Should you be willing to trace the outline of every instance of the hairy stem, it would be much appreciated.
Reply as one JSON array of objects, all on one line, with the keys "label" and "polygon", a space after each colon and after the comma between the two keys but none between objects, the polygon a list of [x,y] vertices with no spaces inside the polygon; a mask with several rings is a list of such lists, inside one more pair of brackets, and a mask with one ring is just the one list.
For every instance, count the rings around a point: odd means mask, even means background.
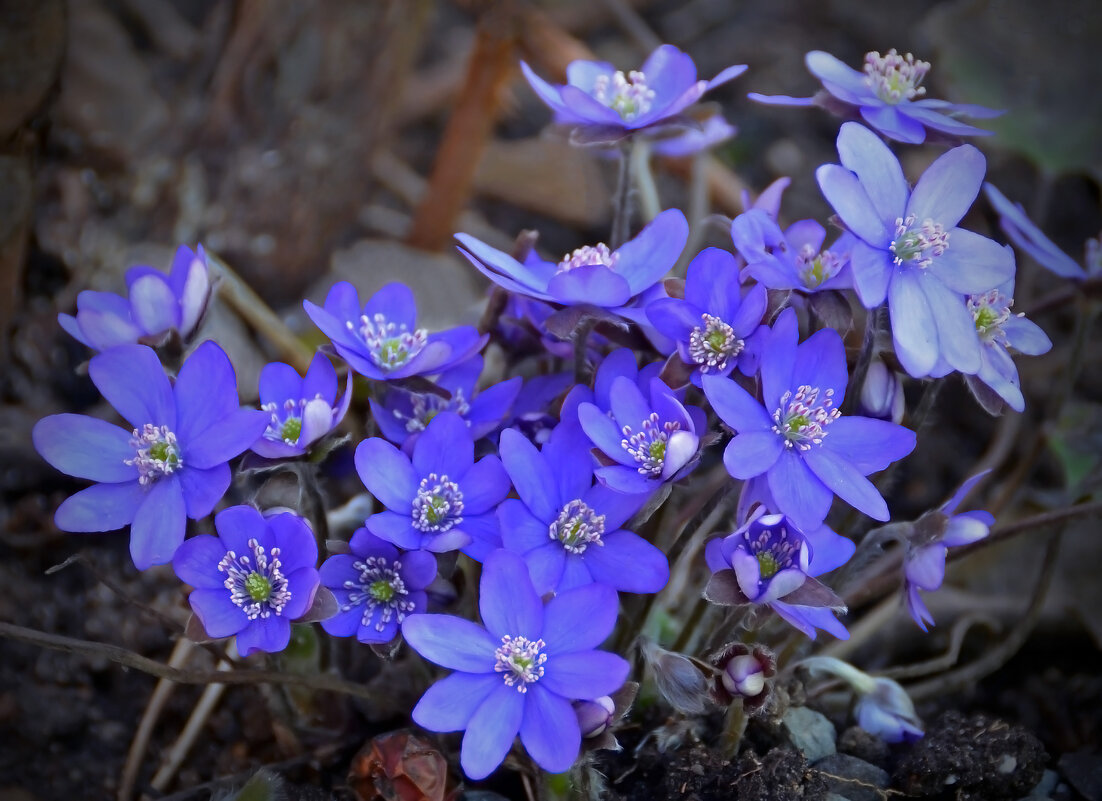
[{"label": "hairy stem", "polygon": [[631,206],[633,177],[632,176],[634,140],[629,137],[621,146],[619,160],[619,167],[616,194],[614,198],[612,226],[609,245],[614,249],[626,242],[630,234],[632,210]]}]

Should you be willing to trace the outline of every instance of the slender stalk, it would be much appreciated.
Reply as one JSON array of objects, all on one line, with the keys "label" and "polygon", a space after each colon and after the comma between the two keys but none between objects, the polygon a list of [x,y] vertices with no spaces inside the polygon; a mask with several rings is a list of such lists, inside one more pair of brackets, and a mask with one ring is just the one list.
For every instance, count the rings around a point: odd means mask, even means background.
[{"label": "slender stalk", "polygon": [[632,163],[631,168],[634,175],[635,187],[638,193],[640,210],[644,223],[648,223],[656,217],[661,210],[660,202],[657,189],[651,168],[651,148],[649,143],[645,141],[637,142],[631,152]]},{"label": "slender stalk", "polygon": [[880,306],[867,311],[862,346],[855,365],[853,375],[847,387],[847,395],[844,405],[843,414],[853,414],[858,407],[863,386],[871,363],[876,351],[876,343],[880,322]]},{"label": "slender stalk", "polygon": [[701,596],[697,600],[689,616],[683,624],[676,640],[672,646],[671,650],[678,653],[683,652],[688,645],[696,628],[698,625],[710,603]]},{"label": "slender stalk", "polygon": [[632,176],[634,140],[629,137],[620,147],[619,168],[616,192],[613,203],[613,219],[609,245],[614,249],[626,242],[630,234],[632,210],[631,206],[632,196]]}]

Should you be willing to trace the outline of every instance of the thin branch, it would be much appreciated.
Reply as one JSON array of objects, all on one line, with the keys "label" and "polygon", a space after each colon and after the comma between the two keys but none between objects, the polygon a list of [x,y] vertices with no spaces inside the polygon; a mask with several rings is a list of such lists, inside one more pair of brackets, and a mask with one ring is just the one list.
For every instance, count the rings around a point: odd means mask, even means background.
[{"label": "thin branch", "polygon": [[992,630],[997,628],[996,622],[990,617],[980,614],[968,614],[957,620],[952,629],[949,646],[943,654],[925,661],[874,672],[876,676],[894,679],[906,679],[923,677],[949,669],[956,664],[967,633],[976,625],[983,625]]},{"label": "thin branch", "polygon": [[247,669],[230,671],[210,670],[183,670],[174,668],[119,646],[57,635],[0,621],[0,637],[89,658],[103,658],[157,677],[183,684],[206,685],[210,684],[245,685],[268,684],[300,686],[319,691],[327,691],[356,697],[372,703],[381,711],[389,710],[390,704],[364,685],[324,673],[306,675]]}]

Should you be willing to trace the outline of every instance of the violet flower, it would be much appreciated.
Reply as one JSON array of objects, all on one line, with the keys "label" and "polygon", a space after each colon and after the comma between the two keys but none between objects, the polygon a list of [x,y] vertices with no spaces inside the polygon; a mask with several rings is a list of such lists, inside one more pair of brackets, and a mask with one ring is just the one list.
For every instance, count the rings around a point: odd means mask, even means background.
[{"label": "violet flower", "polygon": [[400,553],[395,546],[376,537],[365,528],[359,528],[353,535],[349,543],[350,554],[335,554],[326,559],[319,570],[321,583],[332,591],[339,606],[337,614],[321,622],[323,629],[332,636],[356,636],[362,643],[388,643],[397,636],[400,626],[408,615],[425,611],[427,603],[426,589],[437,576],[436,556],[426,551],[417,550]]},{"label": "violet flower", "polygon": [[173,568],[180,579],[194,588],[189,596],[189,603],[209,636],[215,639],[237,635],[237,650],[245,657],[256,651],[279,652],[286,648],[290,640],[291,622],[304,616],[311,608],[320,581],[316,565],[318,554],[314,533],[304,519],[288,511],[265,517],[252,506],[233,506],[214,516],[217,536],[199,535],[183,543],[172,558]]},{"label": "violet flower", "polygon": [[259,379],[260,408],[269,414],[269,425],[260,438],[251,446],[251,450],[263,457],[276,459],[300,456],[339,425],[347,412],[351,400],[352,384],[351,378],[347,379],[344,393],[338,396],[337,376],[333,365],[324,354],[318,353],[313,358],[305,376],[300,376],[292,366],[281,363],[269,363],[262,369]]},{"label": "violet flower", "polygon": [[747,346],[760,327],[768,302],[765,285],[753,286],[744,296],[734,255],[717,248],[706,248],[689,263],[684,288],[684,299],[668,298],[655,300],[646,307],[646,314],[659,332],[675,341],[678,357],[692,371],[690,379],[698,387],[701,375],[728,375],[737,367],[746,375],[755,374],[757,365],[756,348]]},{"label": "violet flower", "polygon": [[985,511],[971,511],[957,514],[956,509],[974,487],[989,471],[984,471],[966,480],[948,501],[939,508],[923,515],[914,525],[913,532],[906,548],[904,566],[908,610],[918,626],[927,632],[927,624],[934,624],[933,618],[921,597],[920,590],[936,591],[944,581],[947,548],[971,544],[987,537],[994,522],[993,516]]},{"label": "violet flower", "polygon": [[615,311],[661,280],[675,264],[688,239],[688,225],[683,213],[675,209],[668,209],[660,214],[635,237],[612,252],[604,243],[579,248],[556,263],[544,261],[533,251],[523,263],[467,234],[456,234],[461,253],[485,276],[504,289],[544,301],[566,305],[588,304]]},{"label": "violet flower", "polygon": [[656,593],[665,586],[669,576],[668,559],[658,548],[622,526],[645,502],[647,495],[626,495],[593,483],[593,463],[588,439],[577,422],[566,421],[554,429],[541,452],[518,431],[503,430],[499,444],[502,462],[520,498],[505,500],[497,510],[504,548],[523,555],[537,593],[560,592],[593,582],[605,584],[623,592]]},{"label": "violet flower", "polygon": [[815,639],[817,629],[823,629],[841,639],[848,639],[846,628],[833,616],[835,611],[845,611],[844,603],[828,588],[814,578],[846,563],[855,550],[854,543],[822,525],[802,531],[784,514],[765,514],[764,506],[759,508],[746,523],[732,534],[709,541],[705,549],[706,562],[714,574],[705,591],[705,599],[723,605],[757,604],[766,606],[810,638]]},{"label": "violet flower", "polygon": [[442,412],[430,422],[408,456],[381,438],[370,438],[360,443],[355,454],[356,468],[365,486],[387,510],[370,516],[364,524],[371,533],[406,550],[425,550],[438,553],[459,549],[478,562],[502,544],[495,514],[496,506],[508,495],[511,485],[499,459],[491,455],[474,462],[474,440],[465,422],[453,412]]},{"label": "violet flower", "polygon": [[[973,374],[965,375],[965,379],[972,390],[982,392],[975,382],[985,385],[1017,412],[1022,412],[1025,406],[1017,370],[1010,351],[1032,356],[1044,354],[1051,349],[1051,341],[1041,328],[1020,314],[1012,314],[1014,283],[1013,279],[986,293],[970,295],[967,300],[967,307],[974,320],[976,330],[982,344],[980,369]],[[932,376],[939,377],[951,371],[947,364],[940,362],[931,372]]]},{"label": "violet flower", "polygon": [[700,434],[706,431],[704,414],[699,408],[683,406],[673,390],[658,378],[652,378],[644,392],[630,377],[616,376],[609,386],[607,408],[585,401],[577,407],[578,420],[591,442],[613,463],[598,468],[595,472],[600,482],[614,490],[628,494],[652,493],[663,483],[678,480],[693,469],[699,452]]},{"label": "violet flower", "polygon": [[413,293],[406,285],[398,283],[386,284],[361,307],[357,291],[351,283],[340,281],[330,289],[323,308],[304,300],[304,309],[313,322],[329,337],[336,351],[357,373],[374,380],[388,380],[440,373],[474,356],[489,339],[470,326],[462,326],[431,334],[416,325],[417,310]]},{"label": "violet flower", "polygon": [[558,399],[563,397],[573,384],[573,373],[555,373],[547,375],[539,375],[526,379],[512,406],[512,415],[509,426],[520,431],[533,443],[541,444],[548,439],[553,428],[559,421],[560,404]]},{"label": "violet flower", "polygon": [[476,387],[485,362],[480,354],[437,376],[434,383],[451,394],[450,399],[431,393],[415,393],[399,388],[389,388],[381,402],[370,400],[372,414],[383,436],[408,453],[431,420],[441,412],[452,412],[460,416],[470,428],[472,438],[476,441],[493,433],[511,413],[513,404],[521,388],[522,378],[515,377],[478,391]]},{"label": "violet flower", "polygon": [[187,358],[173,387],[153,350],[143,345],[118,345],[91,358],[88,373],[101,394],[133,427],[126,430],[96,418],[72,414],[49,415],[38,422],[32,432],[35,447],[47,462],[68,475],[99,482],[66,499],[56,511],[55,522],[61,530],[76,532],[110,531],[131,524],[130,552],[138,570],[169,562],[184,538],[187,518],[200,519],[211,513],[230,485],[231,472],[227,462],[251,446],[269,423],[265,412],[240,408],[233,366],[224,352],[213,342],[204,342]]},{"label": "violet flower", "polygon": [[880,358],[873,358],[869,365],[864,384],[862,386],[858,406],[859,413],[867,417],[890,421],[897,424],[901,423],[905,413],[905,397],[903,383],[900,374],[890,370]]},{"label": "violet flower", "polygon": [[408,616],[402,628],[405,639],[425,659],[455,671],[429,688],[411,713],[415,723],[436,732],[465,731],[459,760],[465,774],[474,781],[486,777],[502,763],[518,733],[530,757],[552,774],[567,771],[578,756],[582,738],[572,700],[594,700],[613,693],[625,682],[630,665],[620,656],[595,649],[613,631],[618,611],[616,593],[605,585],[591,584],[557,595],[544,605],[532,584],[520,555],[500,550],[485,559],[478,600],[484,627],[454,616],[420,614]]},{"label": "violet flower", "polygon": [[688,128],[671,137],[657,139],[652,142],[651,149],[655,155],[670,158],[682,158],[695,155],[730,140],[737,134],[737,127],[729,124],[719,112],[711,114],[704,119],[700,129]]},{"label": "violet flower", "polygon": [[887,504],[866,476],[911,453],[916,443],[915,433],[892,423],[859,416],[840,416],[848,375],[845,351],[841,337],[832,329],[822,329],[800,344],[796,313],[790,308],[781,314],[765,342],[761,362],[761,403],[730,378],[703,376],[703,391],[719,417],[737,433],[725,449],[724,463],[732,477],[745,480],[764,475],[777,508],[805,532],[817,528],[827,516],[834,494],[876,520],[889,520]]},{"label": "violet flower", "polygon": [[[999,215],[1000,226],[1011,242],[1031,256],[1039,265],[1062,277],[1081,281],[1089,276],[1102,274],[1102,261],[1099,257],[1098,240],[1090,240],[1088,244],[1087,270],[1077,263],[1046,236],[1028,217],[1020,204],[1013,203],[990,183],[984,183],[984,191],[991,204]],[[1093,249],[1094,258],[1089,257]],[[1090,241],[1095,246],[1091,249]]]},{"label": "violet flower", "polygon": [[185,341],[193,334],[205,311],[211,294],[211,284],[207,258],[200,244],[195,252],[183,245],[178,248],[168,275],[149,266],[134,266],[126,272],[128,298],[111,293],[86,290],[78,294],[76,315],[58,314],[58,321],[63,329],[84,345],[99,351],[124,344],[142,343],[155,346],[161,344],[174,330]]},{"label": "violet flower", "polygon": [[678,115],[701,98],[707,92],[733,79],[746,70],[746,65],[729,66],[710,81],[698,80],[695,64],[690,56],[671,45],[662,45],[652,52],[640,69],[626,74],[607,62],[577,60],[566,66],[567,85],[552,85],[537,76],[525,62],[521,62],[522,71],[539,98],[551,108],[557,124],[600,129],[623,136],[664,123],[676,123]]},{"label": "violet flower", "polygon": [[847,228],[858,238],[851,255],[855,289],[865,308],[875,308],[887,299],[896,354],[907,372],[914,377],[928,376],[940,358],[961,373],[977,373],[981,363],[981,345],[962,295],[985,292],[1013,277],[1013,256],[992,240],[956,226],[974,201],[984,177],[985,159],[977,149],[966,144],[944,153],[927,170],[911,192],[896,157],[876,135],[858,123],[843,124],[837,142],[842,165],[822,165],[816,173],[821,189]]},{"label": "violet flower", "polygon": [[805,62],[810,72],[822,81],[827,96],[803,98],[749,94],[750,99],[769,105],[796,106],[822,105],[826,108],[844,113],[859,112],[864,121],[885,136],[904,143],[919,144],[925,141],[928,129],[951,136],[988,135],[992,133],[964,123],[947,115],[958,114],[980,118],[998,117],[1002,112],[971,104],[954,104],[947,101],[923,98],[927,90],[921,85],[930,68],[930,63],[914,59],[912,54],[899,55],[893,47],[885,56],[875,51],[866,54],[862,72],[853,69],[825,51],[808,52]]},{"label": "violet flower", "polygon": [[795,222],[782,232],[777,222],[762,209],[752,209],[734,218],[731,229],[733,244],[748,265],[741,272],[771,290],[794,290],[809,294],[826,290],[848,289],[854,285],[849,264],[855,237],[845,232],[828,248],[823,247],[827,230],[816,221],[808,219]]},{"label": "violet flower", "polygon": [[813,656],[796,663],[795,667],[804,667],[812,674],[827,674],[843,680],[855,693],[857,697],[854,713],[861,728],[889,743],[906,741],[913,742],[923,737],[922,724],[915,711],[914,705],[906,691],[894,680],[882,677],[872,677],[849,664],[833,657],[823,656]]}]

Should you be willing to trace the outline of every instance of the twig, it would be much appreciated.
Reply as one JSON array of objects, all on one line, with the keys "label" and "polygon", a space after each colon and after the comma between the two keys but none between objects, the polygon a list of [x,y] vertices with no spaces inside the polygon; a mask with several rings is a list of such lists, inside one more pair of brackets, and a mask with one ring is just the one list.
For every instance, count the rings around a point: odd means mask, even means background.
[{"label": "twig", "polygon": [[[158,791],[163,791],[171,782],[201,732],[203,727],[223,693],[226,685],[219,683],[213,683],[206,686],[182,731],[165,757],[150,783],[151,787]],[[231,664],[224,660],[217,663],[216,672],[223,672],[231,670]]]},{"label": "twig", "polygon": [[613,200],[613,218],[609,244],[612,249],[618,248],[628,240],[630,236],[632,211],[633,169],[633,153],[635,145],[633,139],[629,137],[621,146],[619,156],[619,167],[616,194]]},{"label": "twig", "polygon": [[861,394],[872,359],[876,351],[876,343],[880,322],[880,306],[867,310],[862,345],[854,369],[853,377],[849,382],[843,410],[843,414],[853,414],[857,410]]},{"label": "twig", "polygon": [[[129,749],[120,780],[117,795],[118,801],[129,801],[133,794],[133,790],[141,763],[148,746],[150,736],[157,721],[176,684],[166,679],[160,679],[157,684],[144,712]],[[185,637],[181,637],[177,641],[168,663],[169,667],[180,668],[187,660],[194,648],[194,643]]]},{"label": "twig", "polygon": [[1038,621],[1054,574],[1063,530],[1052,535],[1047,544],[1041,571],[1028,608],[1024,616],[1005,639],[996,646],[988,650],[978,659],[956,670],[918,684],[906,687],[909,695],[916,701],[955,690],[976,683],[1002,666],[1019,651]]},{"label": "twig", "polygon": [[320,691],[327,691],[356,697],[372,703],[380,710],[388,710],[391,705],[371,692],[366,686],[327,674],[296,674],[246,669],[238,669],[227,672],[212,670],[185,670],[174,668],[119,646],[57,635],[0,621],[0,637],[90,658],[103,658],[157,677],[183,684],[205,685],[215,683],[234,685],[270,684],[300,686]]},{"label": "twig", "polygon": [[918,678],[945,670],[956,664],[966,635],[974,625],[983,625],[992,630],[997,629],[997,623],[988,616],[980,614],[968,614],[957,620],[952,629],[949,646],[943,654],[928,660],[921,662],[878,671],[873,675],[894,679]]}]

